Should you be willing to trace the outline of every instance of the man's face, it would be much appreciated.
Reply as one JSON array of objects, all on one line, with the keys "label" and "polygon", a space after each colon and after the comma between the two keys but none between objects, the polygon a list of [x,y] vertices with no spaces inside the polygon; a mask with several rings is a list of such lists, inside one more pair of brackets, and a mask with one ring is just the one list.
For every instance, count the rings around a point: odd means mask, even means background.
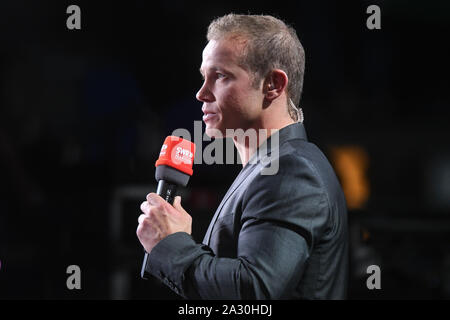
[{"label": "man's face", "polygon": [[243,47],[244,43],[231,39],[223,39],[221,40],[212,40],[208,43],[203,52],[203,59],[200,71],[204,79],[203,85],[196,96],[198,100],[203,102],[202,110],[204,114],[203,119],[206,125],[206,134],[211,137],[216,137],[213,129],[217,129],[225,136],[226,129],[241,129],[256,128],[259,119],[261,115],[264,96],[261,89],[255,89],[252,85],[253,78],[249,72],[238,65],[239,54]]}]

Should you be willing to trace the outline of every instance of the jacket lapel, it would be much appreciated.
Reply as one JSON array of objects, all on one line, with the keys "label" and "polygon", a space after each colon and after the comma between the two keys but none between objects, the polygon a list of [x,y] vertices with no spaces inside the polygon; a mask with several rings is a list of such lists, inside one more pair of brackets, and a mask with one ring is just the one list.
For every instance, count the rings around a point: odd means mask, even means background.
[{"label": "jacket lapel", "polygon": [[204,238],[203,241],[204,244],[209,245],[212,230],[224,205],[227,201],[229,198],[248,176],[252,171],[252,167],[253,167],[257,166],[255,165],[248,164],[248,165],[244,167],[235,180],[225,195],[216,211],[208,228]]}]

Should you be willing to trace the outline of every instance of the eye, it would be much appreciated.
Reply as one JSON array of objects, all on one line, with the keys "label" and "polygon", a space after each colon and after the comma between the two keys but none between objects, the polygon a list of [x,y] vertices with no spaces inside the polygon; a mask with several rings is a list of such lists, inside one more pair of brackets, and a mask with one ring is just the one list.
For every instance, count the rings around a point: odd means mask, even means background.
[{"label": "eye", "polygon": [[220,79],[221,79],[226,77],[227,76],[221,73],[217,73],[217,78]]}]

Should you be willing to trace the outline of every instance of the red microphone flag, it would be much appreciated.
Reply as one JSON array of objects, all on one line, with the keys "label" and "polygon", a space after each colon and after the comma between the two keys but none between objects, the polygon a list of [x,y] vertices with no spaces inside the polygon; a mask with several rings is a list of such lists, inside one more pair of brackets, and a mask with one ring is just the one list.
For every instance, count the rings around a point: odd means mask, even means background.
[{"label": "red microphone flag", "polygon": [[192,176],[193,172],[192,168],[195,152],[195,145],[194,143],[176,136],[168,136],[165,140],[163,145],[161,149],[159,157],[155,164],[155,167],[162,165],[166,165],[180,171]]}]

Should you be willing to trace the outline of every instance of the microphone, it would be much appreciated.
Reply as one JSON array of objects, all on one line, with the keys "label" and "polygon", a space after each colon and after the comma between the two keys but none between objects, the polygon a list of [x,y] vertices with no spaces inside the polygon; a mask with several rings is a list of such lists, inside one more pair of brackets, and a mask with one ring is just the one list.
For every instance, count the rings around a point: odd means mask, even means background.
[{"label": "microphone", "polygon": [[[189,141],[176,136],[168,136],[165,140],[160,152],[159,157],[155,164],[156,169],[155,174],[155,178],[158,184],[156,193],[161,196],[164,200],[173,205],[178,186],[186,186],[190,177],[193,173],[192,169],[195,151],[195,144]],[[149,272],[147,270],[147,265],[149,262],[149,255],[146,251],[144,258],[141,271],[141,277],[144,279],[148,279]]]}]

